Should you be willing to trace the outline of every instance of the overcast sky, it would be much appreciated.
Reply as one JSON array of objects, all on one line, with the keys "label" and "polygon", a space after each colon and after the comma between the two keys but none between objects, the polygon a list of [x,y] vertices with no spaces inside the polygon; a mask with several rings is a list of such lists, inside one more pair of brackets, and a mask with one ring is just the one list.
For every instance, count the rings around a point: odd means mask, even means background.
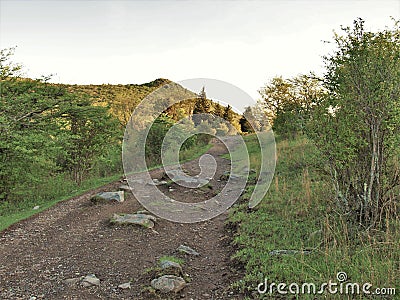
[{"label": "overcast sky", "polygon": [[17,46],[15,59],[25,65],[29,76],[36,77],[53,73],[55,82],[84,84],[117,83],[145,83],[161,77],[176,81],[201,77],[218,79],[231,83],[242,89],[254,98],[258,98],[257,90],[275,75],[289,77],[311,71],[322,72],[322,56],[328,53],[332,46],[321,41],[332,40],[333,30],[339,31],[341,25],[350,25],[357,16],[365,19],[367,29],[377,30],[393,24],[389,16],[400,18],[400,0],[366,1],[316,1],[113,1],[1,1],[0,30],[0,48]]}]

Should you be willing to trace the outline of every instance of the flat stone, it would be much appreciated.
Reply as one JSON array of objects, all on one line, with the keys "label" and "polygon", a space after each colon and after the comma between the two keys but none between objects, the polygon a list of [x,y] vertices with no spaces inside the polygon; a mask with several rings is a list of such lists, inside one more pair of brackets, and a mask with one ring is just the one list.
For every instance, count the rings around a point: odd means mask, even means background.
[{"label": "flat stone", "polygon": [[188,184],[196,184],[197,186],[201,186],[209,182],[208,181],[208,180],[201,178],[197,177],[193,177],[185,175],[181,175],[181,172],[180,172],[176,170],[170,170],[168,173],[173,179],[176,182],[180,181],[185,183]]},{"label": "flat stone", "polygon": [[153,228],[155,224],[153,223],[157,220],[154,216],[141,213],[137,213],[135,214],[114,214],[112,218],[111,219],[111,223],[115,224],[124,225],[139,225],[148,228]]},{"label": "flat stone", "polygon": [[82,285],[87,287],[90,286],[99,286],[100,284],[100,279],[99,279],[93,274],[88,274],[90,275],[85,276],[82,281]]},{"label": "flat stone", "polygon": [[91,198],[91,201],[95,203],[102,202],[109,202],[113,201],[122,202],[124,201],[124,191],[119,191],[115,192],[101,192],[97,194]]},{"label": "flat stone", "polygon": [[34,205],[33,210],[37,210],[41,207],[39,206],[35,206]]},{"label": "flat stone", "polygon": [[118,288],[123,289],[129,289],[131,288],[131,284],[132,283],[128,282],[126,283],[125,283],[118,285]]},{"label": "flat stone", "polygon": [[152,280],[151,282],[151,286],[155,289],[160,291],[164,293],[174,292],[176,293],[182,290],[186,285],[186,284],[185,280],[181,277],[176,276],[172,275],[164,275],[160,277]]},{"label": "flat stone", "polygon": [[187,254],[196,256],[201,255],[198,252],[193,249],[189,247],[184,245],[181,245],[176,249],[180,252]]}]

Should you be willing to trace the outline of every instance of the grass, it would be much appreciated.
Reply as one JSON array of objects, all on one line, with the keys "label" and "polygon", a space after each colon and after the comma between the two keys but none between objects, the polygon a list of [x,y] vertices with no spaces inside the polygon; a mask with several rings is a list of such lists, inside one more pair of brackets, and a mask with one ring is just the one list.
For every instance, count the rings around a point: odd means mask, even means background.
[{"label": "grass", "polygon": [[[278,161],[274,179],[263,201],[253,210],[247,210],[247,201],[254,187],[250,184],[241,202],[236,205],[230,213],[229,222],[237,228],[233,243],[238,249],[232,258],[244,265],[246,275],[233,286],[256,298],[281,299],[315,299],[316,295],[282,296],[276,293],[259,295],[256,286],[267,278],[269,283],[314,283],[318,286],[330,280],[338,282],[336,276],[338,272],[346,272],[350,283],[372,283],[371,291],[376,288],[395,288],[400,293],[400,221],[395,219],[386,232],[359,232],[347,223],[345,217],[334,212],[330,181],[318,171],[325,166],[318,160],[317,149],[304,138],[298,138],[292,141],[278,140],[277,145]],[[251,159],[251,167],[256,169],[260,162],[260,156],[255,135],[245,137]],[[293,255],[269,255],[271,250],[309,250],[310,254],[301,253]],[[317,298],[332,299],[348,299],[343,295],[333,295],[325,293]],[[349,295],[350,299],[364,299],[362,295]]]},{"label": "grass", "polygon": [[174,256],[170,256],[166,255],[159,258],[160,263],[164,262],[165,261],[169,261],[177,263],[181,265],[181,266],[183,265],[185,261],[182,259]]},{"label": "grass", "polygon": [[185,150],[180,152],[179,155],[180,163],[184,163],[185,162],[190,161],[202,155],[208,151],[212,146],[211,142],[207,144],[201,145],[197,145],[197,146],[190,149]]},{"label": "grass", "polygon": [[[16,203],[2,203],[0,206],[0,232],[15,223],[30,217],[35,214],[43,211],[60,202],[76,196],[119,179],[122,176],[118,174],[113,176],[101,178],[91,178],[83,182],[81,186],[78,186],[71,181],[66,179],[64,175],[57,176],[37,187],[27,199]],[[35,210],[32,208],[39,205],[39,209]]]},{"label": "grass", "polygon": [[[122,174],[118,174],[107,177],[94,176],[83,181],[81,185],[79,186],[71,180],[65,174],[61,174],[48,179],[41,184],[37,184],[28,189],[21,189],[20,201],[11,203],[6,202],[0,203],[0,231],[4,230],[13,224],[30,217],[35,214],[45,210],[60,202],[84,193],[88,191],[115,181],[122,177]],[[209,150],[213,144],[196,145],[196,147],[180,152],[180,157],[181,163],[197,158]],[[162,166],[152,166],[149,170],[157,169]],[[32,208],[39,205],[39,209],[35,210]]]}]

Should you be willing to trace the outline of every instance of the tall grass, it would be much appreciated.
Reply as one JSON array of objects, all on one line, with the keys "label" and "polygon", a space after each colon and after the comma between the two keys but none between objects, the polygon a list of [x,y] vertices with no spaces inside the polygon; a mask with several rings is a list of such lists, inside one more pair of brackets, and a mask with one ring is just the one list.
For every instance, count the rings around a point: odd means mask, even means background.
[{"label": "tall grass", "polygon": [[[362,295],[334,295],[326,293],[322,295],[296,295],[262,294],[257,293],[257,285],[267,278],[270,283],[300,283],[310,282],[321,284],[330,280],[338,282],[336,276],[338,272],[346,272],[349,282],[372,284],[371,292],[374,288],[395,287],[400,294],[400,229],[400,222],[397,218],[387,225],[387,230],[370,232],[360,231],[343,216],[334,211],[332,188],[328,177],[323,176],[324,163],[318,160],[318,150],[305,138],[299,138],[291,141],[278,139],[277,146],[278,161],[274,179],[266,196],[254,210],[248,211],[246,201],[253,188],[248,185],[247,194],[243,196],[244,201],[236,206],[231,212],[229,222],[237,229],[233,242],[237,250],[233,258],[245,267],[245,276],[233,286],[247,293],[249,298],[294,299],[348,299],[364,299]],[[260,158],[259,150],[254,145],[255,136],[247,136],[246,140],[251,158],[252,168],[257,168]],[[270,255],[271,250],[299,250],[298,254],[282,255]]]}]

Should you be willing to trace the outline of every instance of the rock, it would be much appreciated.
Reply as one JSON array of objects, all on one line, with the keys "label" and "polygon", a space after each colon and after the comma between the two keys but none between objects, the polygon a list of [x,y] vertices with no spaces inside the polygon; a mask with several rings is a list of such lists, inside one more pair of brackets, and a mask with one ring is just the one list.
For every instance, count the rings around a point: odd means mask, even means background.
[{"label": "rock", "polygon": [[179,181],[183,182],[187,184],[193,185],[194,184],[198,187],[208,183],[208,180],[201,178],[197,177],[193,177],[186,175],[182,175],[182,173],[180,171],[176,170],[169,170],[168,173],[173,179],[175,182],[179,182]]},{"label": "rock", "polygon": [[72,284],[70,285],[76,284],[82,280],[84,278],[80,277],[75,277],[77,278],[72,278],[66,279],[63,281],[67,284]]},{"label": "rock", "polygon": [[35,206],[34,205],[33,210],[37,210],[41,207],[39,206]]},{"label": "rock", "polygon": [[276,255],[289,255],[304,254],[306,255],[311,253],[311,251],[309,250],[274,250],[269,252],[269,255],[273,256]]},{"label": "rock", "polygon": [[183,273],[182,268],[180,264],[176,262],[167,260],[164,260],[160,261],[160,268],[169,273],[170,273],[179,275]]},{"label": "rock", "polygon": [[181,245],[176,249],[180,252],[187,254],[196,256],[201,255],[198,252],[193,249],[189,247],[184,245]]},{"label": "rock", "polygon": [[152,182],[148,183],[150,185],[156,186],[160,185],[164,185],[168,183],[169,182],[162,180],[163,181],[159,181],[158,179],[153,179]]},{"label": "rock", "polygon": [[155,224],[153,223],[157,220],[154,216],[140,213],[135,213],[137,214],[114,214],[110,221],[114,224],[127,225],[133,225],[131,224],[139,225],[143,226],[147,228],[153,228]]},{"label": "rock", "polygon": [[121,185],[120,187],[119,185],[119,190],[129,192],[131,191],[131,188],[127,185]]},{"label": "rock", "polygon": [[92,197],[91,200],[94,203],[105,202],[109,202],[113,201],[122,202],[124,201],[124,193],[123,191],[120,191],[116,192],[101,192]]},{"label": "rock", "polygon": [[131,287],[131,286],[130,282],[126,282],[128,283],[125,283],[118,285],[118,288],[123,289],[130,289]]},{"label": "rock", "polygon": [[82,281],[82,285],[87,287],[92,286],[99,286],[100,284],[100,279],[98,279],[94,274],[90,274],[86,276],[85,276]]},{"label": "rock", "polygon": [[186,285],[186,284],[185,280],[181,277],[176,276],[172,275],[164,275],[160,277],[152,280],[151,282],[151,286],[155,289],[160,291],[164,293],[174,292],[176,293],[182,290]]}]

